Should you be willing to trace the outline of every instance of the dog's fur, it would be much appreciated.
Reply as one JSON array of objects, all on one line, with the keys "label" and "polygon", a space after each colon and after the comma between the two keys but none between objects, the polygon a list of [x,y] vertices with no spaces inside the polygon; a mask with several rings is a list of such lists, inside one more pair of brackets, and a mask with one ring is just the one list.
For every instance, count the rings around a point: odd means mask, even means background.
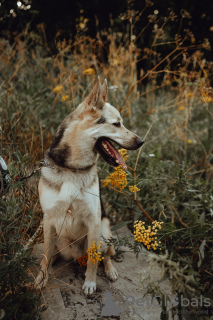
[{"label": "dog's fur", "polygon": [[[113,150],[109,145],[111,140],[126,149],[133,150],[139,148],[143,142],[139,137],[128,130],[124,127],[119,112],[107,102],[108,89],[106,80],[102,86],[99,79],[86,99],[80,104],[76,110],[66,117],[59,127],[51,146],[47,151],[46,156],[47,165],[42,168],[39,184],[39,191],[40,201],[44,215],[44,252],[40,271],[36,279],[36,286],[46,285],[56,247],[61,255],[67,259],[73,258],[77,259],[85,254],[94,240],[97,245],[102,234],[108,240],[111,236],[109,220],[105,217],[101,219],[101,206],[99,190],[99,182],[96,164],[100,153],[110,165],[117,166],[123,161],[117,156],[112,156]],[[85,281],[83,287],[85,294],[92,294],[96,289],[96,281],[97,263],[88,261]],[[112,246],[107,249],[103,262],[107,277],[112,280],[116,280],[118,275],[116,270],[112,264],[110,256],[116,254]],[[102,143],[108,141],[111,155],[105,150]],[[103,240],[102,248],[107,248]]]}]

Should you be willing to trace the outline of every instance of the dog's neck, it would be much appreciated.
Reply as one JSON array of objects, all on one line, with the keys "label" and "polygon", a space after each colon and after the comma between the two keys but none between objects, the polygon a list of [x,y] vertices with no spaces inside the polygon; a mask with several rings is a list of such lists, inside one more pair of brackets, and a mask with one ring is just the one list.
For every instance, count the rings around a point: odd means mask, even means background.
[{"label": "dog's neck", "polygon": [[63,167],[57,164],[50,158],[48,154],[47,153],[44,162],[43,160],[42,166],[52,168],[50,169],[55,169],[59,171],[63,171],[80,172],[84,172],[88,171],[93,168],[97,164],[98,156],[96,158],[94,162],[94,163],[91,164],[86,166],[79,166],[75,167],[69,166],[63,166]]}]

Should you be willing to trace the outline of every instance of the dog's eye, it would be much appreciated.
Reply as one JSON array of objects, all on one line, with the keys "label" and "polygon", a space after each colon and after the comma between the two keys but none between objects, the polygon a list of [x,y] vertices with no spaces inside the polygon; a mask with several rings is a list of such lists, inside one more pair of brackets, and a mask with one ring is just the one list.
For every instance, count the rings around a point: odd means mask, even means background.
[{"label": "dog's eye", "polygon": [[121,126],[120,122],[116,122],[118,123],[113,123],[114,126],[119,127]]}]

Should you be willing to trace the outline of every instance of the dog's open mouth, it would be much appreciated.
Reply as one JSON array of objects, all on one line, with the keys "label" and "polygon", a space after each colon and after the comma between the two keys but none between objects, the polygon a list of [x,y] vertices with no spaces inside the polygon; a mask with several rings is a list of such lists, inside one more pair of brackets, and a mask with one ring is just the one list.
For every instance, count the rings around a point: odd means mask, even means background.
[{"label": "dog's open mouth", "polygon": [[108,164],[115,167],[121,165],[125,171],[127,168],[127,167],[123,158],[117,150],[112,144],[110,140],[105,138],[101,138],[99,139],[98,139],[95,145],[95,148],[98,152]]}]

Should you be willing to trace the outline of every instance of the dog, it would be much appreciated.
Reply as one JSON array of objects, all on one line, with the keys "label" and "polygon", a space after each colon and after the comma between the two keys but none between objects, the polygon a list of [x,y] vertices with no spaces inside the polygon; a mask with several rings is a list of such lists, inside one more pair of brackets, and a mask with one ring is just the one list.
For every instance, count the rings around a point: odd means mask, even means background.
[{"label": "dog", "polygon": [[[42,167],[38,188],[40,202],[44,216],[43,222],[44,236],[44,252],[40,271],[36,279],[36,286],[45,286],[48,281],[48,274],[51,270],[52,263],[55,252],[60,253],[67,260],[72,258],[77,259],[86,254],[93,242],[98,243],[101,239],[101,235],[107,239],[112,238],[108,217],[102,217],[97,162],[100,154],[109,165],[115,167],[120,165],[126,170],[127,166],[112,142],[123,148],[130,150],[135,150],[142,146],[143,142],[138,136],[125,128],[120,114],[107,100],[108,91],[107,80],[102,85],[99,77],[89,94],[77,108],[65,118],[58,128],[55,138],[46,153],[46,165]],[[86,295],[91,294],[96,290],[96,283],[97,263],[88,260],[83,290]],[[111,261],[111,256],[116,255],[113,246],[108,247],[103,243],[101,248],[106,250],[103,262],[106,275],[110,280],[115,281],[119,275]]]}]

